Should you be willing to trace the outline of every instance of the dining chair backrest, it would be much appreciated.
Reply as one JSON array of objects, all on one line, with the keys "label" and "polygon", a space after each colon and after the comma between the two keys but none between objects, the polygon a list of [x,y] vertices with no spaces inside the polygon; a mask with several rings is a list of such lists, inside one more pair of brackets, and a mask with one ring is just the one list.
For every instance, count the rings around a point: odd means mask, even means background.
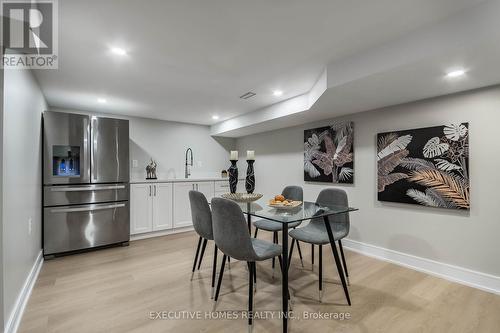
[{"label": "dining chair backrest", "polygon": [[191,209],[191,214],[194,228],[197,233],[203,238],[209,240],[213,240],[212,216],[210,208],[207,200],[204,194],[198,191],[191,190],[189,193],[189,197]]},{"label": "dining chair backrest", "polygon": [[282,190],[282,195],[287,199],[293,200],[296,201],[303,201],[303,191],[302,187],[298,186],[287,186]]},{"label": "dining chair backrest", "polygon": [[237,260],[250,261],[257,257],[252,244],[246,220],[240,207],[236,202],[222,198],[213,198],[211,202],[214,237],[215,242],[218,248],[226,255]]},{"label": "dining chair backrest", "polygon": [[[320,205],[334,205],[346,207],[348,206],[348,199],[347,194],[344,190],[335,188],[330,188],[326,189],[323,189],[319,194],[315,202]],[[350,227],[349,214],[345,213],[346,214],[337,214],[328,216],[331,227],[333,231],[337,231],[345,233],[347,235],[349,232]],[[311,222],[319,225],[324,227],[324,222],[323,218],[313,218]]]}]

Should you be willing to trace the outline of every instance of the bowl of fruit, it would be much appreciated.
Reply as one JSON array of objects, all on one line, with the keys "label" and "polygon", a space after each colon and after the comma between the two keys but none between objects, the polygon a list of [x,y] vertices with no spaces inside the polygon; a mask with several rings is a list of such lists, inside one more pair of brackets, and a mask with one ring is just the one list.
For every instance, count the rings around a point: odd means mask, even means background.
[{"label": "bowl of fruit", "polygon": [[280,209],[292,209],[297,207],[301,205],[303,201],[299,201],[288,199],[286,199],[283,195],[279,194],[280,195],[276,195],[273,199],[269,200],[268,205],[270,207]]}]

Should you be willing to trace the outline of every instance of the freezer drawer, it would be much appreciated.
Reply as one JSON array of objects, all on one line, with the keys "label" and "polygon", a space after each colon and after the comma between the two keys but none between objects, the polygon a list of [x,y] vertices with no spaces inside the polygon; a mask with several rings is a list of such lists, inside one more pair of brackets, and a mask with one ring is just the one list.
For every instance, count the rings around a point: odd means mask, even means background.
[{"label": "freezer drawer", "polygon": [[115,202],[113,203],[73,206],[52,207],[44,208],[44,255],[48,255],[53,254],[84,249],[116,243],[125,242],[129,240],[129,202]]},{"label": "freezer drawer", "polygon": [[129,200],[129,185],[125,183],[119,184],[106,184],[84,185],[58,186],[44,186],[44,206],[57,206],[79,204],[87,204],[107,202],[118,201],[124,201]]}]

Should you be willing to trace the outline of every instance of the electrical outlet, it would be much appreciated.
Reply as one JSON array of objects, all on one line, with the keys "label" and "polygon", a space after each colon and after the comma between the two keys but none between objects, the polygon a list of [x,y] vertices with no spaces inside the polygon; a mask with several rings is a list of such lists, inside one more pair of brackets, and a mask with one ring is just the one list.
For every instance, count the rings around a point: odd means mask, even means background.
[{"label": "electrical outlet", "polygon": [[28,234],[31,235],[32,231],[32,217],[29,217],[28,222]]},{"label": "electrical outlet", "polygon": [[138,160],[132,160],[132,166],[133,168],[137,168],[138,166]]}]

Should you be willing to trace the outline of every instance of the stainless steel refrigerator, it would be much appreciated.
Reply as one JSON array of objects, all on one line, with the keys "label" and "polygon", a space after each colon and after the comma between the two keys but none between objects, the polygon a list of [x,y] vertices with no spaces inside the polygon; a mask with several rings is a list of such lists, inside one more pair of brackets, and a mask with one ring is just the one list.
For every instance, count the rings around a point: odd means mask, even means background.
[{"label": "stainless steel refrigerator", "polygon": [[128,244],[130,232],[129,213],[129,122],[125,120],[77,114],[45,111],[43,115],[43,238],[44,257],[48,258],[61,254],[113,244]]}]

